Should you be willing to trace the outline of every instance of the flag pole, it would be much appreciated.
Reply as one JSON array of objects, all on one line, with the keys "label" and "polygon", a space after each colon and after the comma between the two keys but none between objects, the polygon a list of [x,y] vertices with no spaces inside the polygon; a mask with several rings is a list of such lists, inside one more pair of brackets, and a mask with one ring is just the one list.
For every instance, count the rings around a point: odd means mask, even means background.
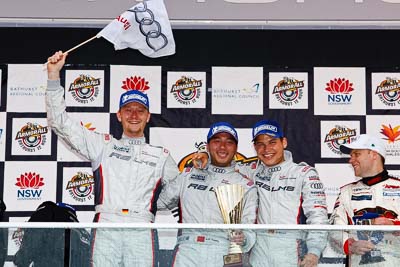
[{"label": "flag pole", "polygon": [[94,36],[83,42],[77,45],[65,52],[63,53],[65,54],[71,52],[76,49],[85,44],[95,39],[96,37],[97,39],[97,35]]},{"label": "flag pole", "polygon": [[[65,54],[69,53],[73,51],[81,46],[82,46],[87,43],[93,40],[99,36],[96,35],[90,38],[85,41],[84,41],[68,50],[68,51],[62,53]],[[48,61],[43,65],[45,68],[48,63]]]}]

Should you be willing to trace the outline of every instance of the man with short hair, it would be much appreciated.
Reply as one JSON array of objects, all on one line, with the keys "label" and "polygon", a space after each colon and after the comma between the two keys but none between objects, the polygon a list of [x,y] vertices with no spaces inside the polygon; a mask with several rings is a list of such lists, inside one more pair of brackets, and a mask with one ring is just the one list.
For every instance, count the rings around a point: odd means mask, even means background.
[{"label": "man with short hair", "polygon": [[[350,155],[349,163],[352,165],[355,175],[362,178],[355,182],[345,185],[340,189],[340,193],[336,201],[334,209],[330,219],[331,224],[345,225],[360,224],[393,225],[400,225],[400,179],[390,176],[384,165],[386,154],[385,146],[382,140],[370,135],[365,134],[361,134],[356,141],[339,146],[342,153]],[[363,232],[359,232],[355,236],[344,233],[342,238],[332,234],[333,245],[350,257],[347,257],[348,263],[352,266],[395,266],[400,263],[400,255],[399,251],[400,243],[399,237],[394,235],[394,233],[372,232],[371,236],[360,234]]]},{"label": "man with short hair", "polygon": [[[65,109],[64,90],[60,85],[60,72],[64,64],[67,55],[59,51],[49,58],[47,66],[48,76],[48,82],[46,102],[48,122],[53,131],[73,149],[91,161],[95,182],[95,186],[96,222],[116,222],[121,223],[142,222],[146,223],[153,222],[157,208],[156,203],[162,188],[175,180],[179,169],[166,148],[151,146],[145,142],[144,130],[150,119],[149,102],[147,95],[135,90],[128,91],[121,95],[117,119],[122,124],[123,132],[122,138],[118,140],[109,134],[101,134],[90,131],[71,119]],[[102,266],[154,266],[156,253],[154,245],[153,232],[146,229],[98,229],[93,232],[93,263],[95,267]]]},{"label": "man with short hair", "polygon": [[[262,120],[255,124],[252,131],[254,147],[259,161],[249,166],[243,166],[240,170],[247,170],[248,175],[254,179],[258,189],[259,203],[257,222],[261,224],[328,224],[325,190],[316,169],[303,162],[298,164],[293,162],[292,153],[286,150],[288,142],[279,123],[272,120]],[[257,241],[250,255],[250,261],[253,267],[262,266],[303,266],[309,267],[316,266],[323,250],[326,245],[326,233],[309,230],[306,234],[301,231],[275,231],[257,231]]]},{"label": "man with short hair", "polygon": [[[257,162],[250,165],[242,164],[235,164],[239,171],[255,181],[259,197],[259,203],[257,217],[257,224],[328,224],[325,190],[316,169],[303,162],[298,164],[293,162],[291,152],[285,150],[288,144],[287,138],[284,136],[282,128],[277,121],[269,120],[262,120],[255,124],[252,131],[254,146],[258,158]],[[253,267],[262,266],[299,266],[312,267],[317,266],[320,256],[326,245],[326,233],[317,231],[309,231],[305,233],[301,231],[262,231],[258,230],[256,243],[251,251],[250,262]],[[201,160],[203,167],[206,160],[205,155],[197,153],[193,158],[194,163],[198,166],[197,160]]]},{"label": "man with short hair", "polygon": [[[233,184],[239,184],[244,188],[242,224],[255,224],[257,203],[257,192],[253,182],[240,173],[236,171],[234,158],[237,152],[238,136],[233,126],[225,122],[219,122],[210,127],[207,137],[208,148],[211,162],[206,169],[188,168],[184,170],[175,183],[165,188],[166,192],[159,199],[170,208],[174,208],[179,202],[180,212],[180,222],[187,223],[202,223],[217,224],[224,223],[214,190],[219,186]],[[244,252],[249,252],[255,241],[255,234],[251,231],[236,231],[230,241],[229,233],[225,230],[182,229],[179,234],[175,254],[173,266],[196,267],[200,266],[217,267],[223,266],[223,256],[227,255],[231,241],[242,245]]]}]

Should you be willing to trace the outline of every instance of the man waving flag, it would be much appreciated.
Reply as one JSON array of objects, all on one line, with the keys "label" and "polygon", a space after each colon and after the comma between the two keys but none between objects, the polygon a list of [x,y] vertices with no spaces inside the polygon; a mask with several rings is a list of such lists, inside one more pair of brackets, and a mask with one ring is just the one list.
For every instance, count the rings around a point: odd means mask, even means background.
[{"label": "man waving flag", "polygon": [[97,38],[103,37],[113,44],[116,50],[128,48],[136,49],[146,56],[153,58],[175,54],[175,44],[168,16],[163,0],[146,0],[134,6],[117,17],[97,34]]}]

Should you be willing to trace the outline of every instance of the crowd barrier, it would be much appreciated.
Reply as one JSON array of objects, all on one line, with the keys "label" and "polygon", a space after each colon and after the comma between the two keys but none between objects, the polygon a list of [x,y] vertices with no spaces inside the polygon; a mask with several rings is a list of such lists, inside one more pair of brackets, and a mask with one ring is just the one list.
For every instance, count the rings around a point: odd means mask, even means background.
[{"label": "crowd barrier", "polygon": [[[226,231],[228,236],[229,230],[255,231],[257,235],[264,234],[268,236],[277,235],[282,242],[293,242],[293,235],[302,240],[309,232],[318,233],[327,238],[320,241],[326,242],[327,246],[323,253],[318,266],[345,266],[345,255],[335,245],[335,240],[342,240],[344,235],[372,241],[380,255],[383,266],[394,266],[400,263],[400,226],[354,225],[277,225],[245,224],[183,224],[143,223],[53,223],[11,222],[7,223],[0,223],[0,229],[2,233],[0,247],[5,257],[5,267],[15,266],[13,262],[24,261],[33,254],[37,261],[42,260],[48,263],[51,259],[56,266],[77,266],[82,267],[89,266],[91,234],[93,229],[107,229],[111,231],[117,231],[124,230],[130,232],[151,230],[154,237],[154,252],[156,256],[157,266],[162,267],[172,266],[173,250],[157,248],[160,242],[164,242],[167,237],[176,241],[177,230],[194,230],[193,232],[205,232],[211,235],[215,231]],[[293,251],[276,250],[269,253],[284,253],[281,255],[290,255]],[[15,244],[22,241],[26,243],[20,247],[21,244]],[[135,243],[134,237],[128,242]],[[6,238],[9,242],[4,242]]]}]

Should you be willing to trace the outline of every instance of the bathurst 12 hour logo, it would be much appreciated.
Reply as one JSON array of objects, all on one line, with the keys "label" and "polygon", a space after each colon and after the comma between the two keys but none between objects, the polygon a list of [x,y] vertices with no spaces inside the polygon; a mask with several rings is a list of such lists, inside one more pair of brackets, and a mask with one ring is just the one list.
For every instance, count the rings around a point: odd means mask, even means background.
[{"label": "bathurst 12 hour logo", "polygon": [[335,79],[329,81],[326,85],[327,87],[324,89],[330,93],[328,96],[328,104],[333,105],[347,105],[351,104],[352,94],[350,94],[353,90],[354,92],[353,84],[348,79],[342,78],[333,78]]},{"label": "bathurst 12 hour logo", "polygon": [[84,104],[88,104],[86,103],[92,102],[98,97],[99,93],[99,91],[100,79],[97,79],[88,75],[81,74],[80,76],[73,81],[70,85],[68,92],[70,92],[73,98],[78,102]]},{"label": "bathurst 12 hour logo", "polygon": [[68,182],[66,188],[73,199],[78,202],[85,202],[91,200],[93,197],[94,178],[93,175],[91,175],[85,172],[77,172]]},{"label": "bathurst 12 hour logo", "polygon": [[342,155],[339,148],[341,144],[342,145],[348,144],[356,140],[357,132],[356,134],[356,129],[351,129],[345,126],[341,126],[337,125],[329,131],[329,133],[325,135],[324,143],[326,143],[330,150],[336,154]]},{"label": "bathurst 12 hour logo", "polygon": [[377,87],[375,93],[379,98],[386,106],[393,107],[397,105],[400,105],[400,80],[396,78],[392,78],[388,77],[380,83]]},{"label": "bathurst 12 hour logo", "polygon": [[185,105],[189,105],[196,102],[200,98],[201,92],[202,81],[201,80],[197,80],[191,77],[183,76],[172,85],[170,93],[173,94],[173,95],[177,102],[178,102]]},{"label": "bathurst 12 hour logo", "polygon": [[289,106],[299,103],[299,100],[301,100],[303,96],[304,82],[305,81],[299,81],[293,78],[285,77],[283,77],[283,80],[279,81],[274,87],[272,92],[275,96],[278,102],[279,101],[282,105]]},{"label": "bathurst 12 hour logo", "polygon": [[37,123],[32,123],[28,122],[27,124],[22,127],[20,131],[17,132],[15,139],[21,147],[24,150],[28,152],[33,152],[32,153],[42,149],[45,144],[47,139],[48,127],[46,126],[42,126]]},{"label": "bathurst 12 hour logo", "polygon": [[19,176],[21,177],[16,178],[17,182],[14,184],[20,188],[17,191],[17,199],[20,200],[41,200],[41,195],[43,190],[41,188],[44,184],[44,179],[40,174],[33,172],[27,172],[29,173],[24,173]]}]

